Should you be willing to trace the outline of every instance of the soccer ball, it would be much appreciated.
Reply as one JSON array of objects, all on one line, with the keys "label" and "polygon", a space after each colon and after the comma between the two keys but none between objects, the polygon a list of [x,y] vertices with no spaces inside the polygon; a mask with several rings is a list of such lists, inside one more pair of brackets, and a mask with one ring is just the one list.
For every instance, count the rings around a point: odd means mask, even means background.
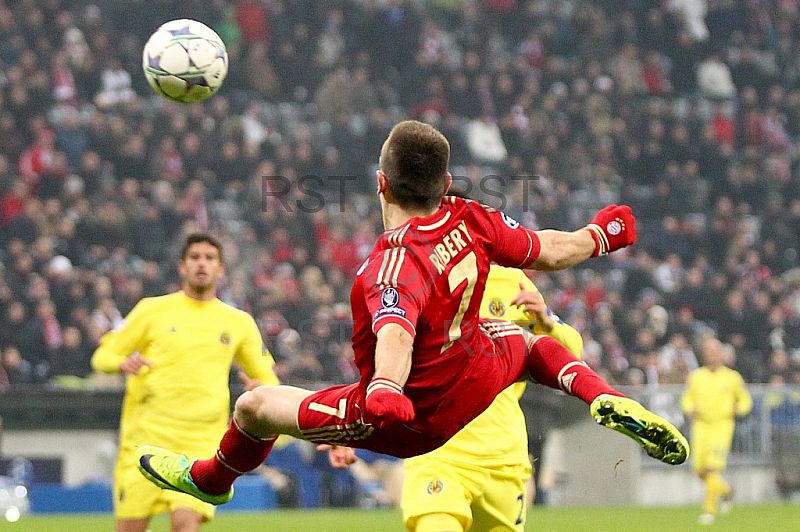
[{"label": "soccer ball", "polygon": [[202,101],[216,92],[222,84],[228,70],[228,57],[225,45],[217,33],[203,23],[188,19],[180,19],[164,23],[150,38],[143,49],[143,71],[150,85],[161,95],[173,101],[181,103],[192,103]]}]

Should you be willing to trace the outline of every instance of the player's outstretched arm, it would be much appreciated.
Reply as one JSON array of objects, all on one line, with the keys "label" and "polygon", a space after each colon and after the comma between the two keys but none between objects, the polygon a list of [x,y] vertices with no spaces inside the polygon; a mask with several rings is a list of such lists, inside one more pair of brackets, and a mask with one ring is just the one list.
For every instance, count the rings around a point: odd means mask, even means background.
[{"label": "player's outstretched arm", "polygon": [[368,386],[365,404],[364,421],[384,428],[396,422],[409,422],[415,417],[412,402],[401,392],[410,372],[413,338],[402,326],[391,323],[380,328],[377,333],[375,356],[375,372],[373,378]]},{"label": "player's outstretched arm", "polygon": [[574,232],[567,232],[555,230],[543,230],[535,232],[541,243],[541,251],[538,258],[532,263],[532,268],[541,271],[552,271],[565,269],[575,265],[591,257],[595,249],[595,243],[589,231],[585,228]]},{"label": "player's outstretched arm", "polygon": [[590,224],[579,230],[571,232],[552,230],[536,231],[540,244],[539,255],[532,265],[533,269],[548,271],[564,269],[575,265],[589,258],[609,253],[635,243],[637,237],[635,223],[630,207],[613,205],[600,210]]}]

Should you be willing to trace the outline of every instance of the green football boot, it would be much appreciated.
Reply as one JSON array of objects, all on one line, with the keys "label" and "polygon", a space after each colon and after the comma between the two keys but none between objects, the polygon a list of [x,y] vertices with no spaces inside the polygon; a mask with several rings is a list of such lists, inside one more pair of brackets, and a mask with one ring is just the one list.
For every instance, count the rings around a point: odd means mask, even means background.
[{"label": "green football boot", "polygon": [[234,491],[232,487],[228,492],[218,495],[210,495],[200,490],[195,484],[190,475],[191,468],[196,459],[164,449],[152,446],[144,446],[138,448],[135,455],[138,469],[146,478],[162,489],[166,489],[188,494],[204,502],[214,505],[223,504],[231,500]]},{"label": "green football boot", "polygon": [[690,450],[688,442],[678,429],[661,417],[651,412],[632,399],[605,394],[599,396],[591,403],[590,408],[593,417],[599,424],[625,434],[639,443],[644,449],[648,455],[665,463],[675,465],[685,462],[689,456]]}]

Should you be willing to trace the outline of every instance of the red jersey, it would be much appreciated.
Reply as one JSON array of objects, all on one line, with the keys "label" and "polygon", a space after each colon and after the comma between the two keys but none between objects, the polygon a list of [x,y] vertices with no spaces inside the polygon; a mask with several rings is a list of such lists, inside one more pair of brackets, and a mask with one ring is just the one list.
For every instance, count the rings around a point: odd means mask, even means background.
[{"label": "red jersey", "polygon": [[[403,391],[414,403],[416,417],[408,426],[423,431],[430,431],[429,421],[433,412],[445,410],[446,394],[458,409],[470,411],[463,417],[479,413],[490,404],[494,396],[484,397],[480,388],[495,389],[498,385],[488,373],[494,373],[501,382],[509,378],[488,359],[499,355],[496,344],[479,327],[478,314],[490,265],[492,261],[505,266],[529,268],[538,256],[540,248],[538,237],[501,212],[472,201],[454,197],[445,197],[441,209],[429,217],[415,218],[379,237],[372,252],[357,274],[351,294],[351,301],[354,323],[353,345],[356,363],[361,374],[361,384],[364,388],[373,377],[377,330],[390,323],[398,324],[414,337],[411,371]],[[475,380],[468,397],[454,397],[453,388],[461,388],[467,380]],[[462,416],[450,411],[452,421]],[[472,418],[458,422],[462,426]]]}]

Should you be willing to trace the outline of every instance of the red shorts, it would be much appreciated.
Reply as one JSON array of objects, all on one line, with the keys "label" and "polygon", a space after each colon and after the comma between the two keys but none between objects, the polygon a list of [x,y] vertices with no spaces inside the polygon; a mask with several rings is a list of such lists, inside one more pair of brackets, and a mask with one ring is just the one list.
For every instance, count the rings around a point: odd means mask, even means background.
[{"label": "red shorts", "polygon": [[525,374],[527,350],[521,329],[511,331],[507,326],[497,329],[481,327],[485,349],[482,353],[468,357],[462,374],[444,391],[436,390],[425,396],[425,389],[414,388],[413,393],[407,392],[415,407],[415,418],[409,424],[397,424],[385,430],[363,422],[362,415],[366,384],[358,383],[328,388],[312,394],[301,402],[298,417],[298,426],[305,439],[318,443],[327,443],[365,449],[402,458],[420,455],[438,448],[487,408],[498,394]]}]

